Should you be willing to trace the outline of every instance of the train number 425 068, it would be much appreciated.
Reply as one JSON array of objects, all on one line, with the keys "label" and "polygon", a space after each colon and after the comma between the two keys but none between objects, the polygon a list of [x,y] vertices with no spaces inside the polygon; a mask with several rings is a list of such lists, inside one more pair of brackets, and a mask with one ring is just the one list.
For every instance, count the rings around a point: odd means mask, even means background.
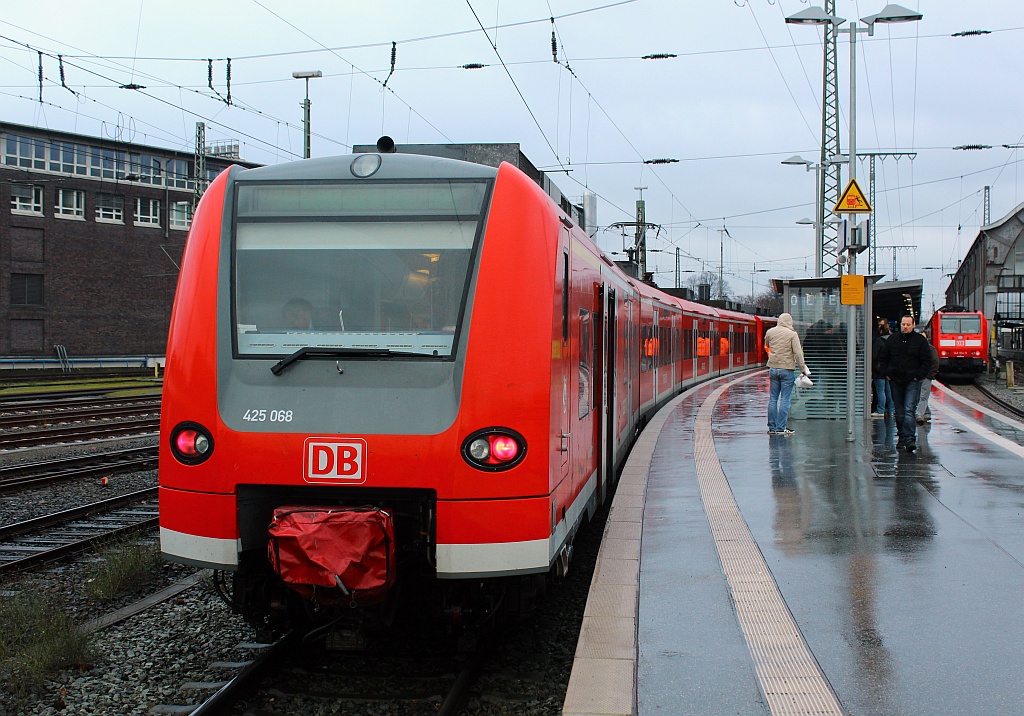
[{"label": "train number 425 068", "polygon": [[244,413],[243,420],[251,422],[291,422],[293,419],[293,410],[282,410],[250,409]]}]

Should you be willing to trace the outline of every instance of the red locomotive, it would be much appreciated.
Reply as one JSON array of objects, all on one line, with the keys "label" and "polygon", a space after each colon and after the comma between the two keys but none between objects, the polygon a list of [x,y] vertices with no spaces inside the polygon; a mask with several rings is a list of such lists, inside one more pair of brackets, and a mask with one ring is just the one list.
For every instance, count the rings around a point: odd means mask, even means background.
[{"label": "red locomotive", "polygon": [[972,377],[985,371],[988,365],[989,349],[988,324],[983,312],[969,311],[959,306],[944,306],[933,314],[928,323],[927,332],[929,339],[939,354],[939,375],[947,378],[962,376]]},{"label": "red locomotive", "polygon": [[416,155],[368,153],[223,172],[209,187],[196,212],[184,255],[171,322],[163,396],[159,467],[161,548],[165,558],[232,574],[232,603],[254,623],[277,627],[298,614],[386,602],[405,585],[428,581],[451,614],[486,613],[508,590],[567,568],[576,529],[608,496],[622,463],[647,417],[684,388],[714,376],[760,363],[764,321],[673,298],[624,274],[532,179],[509,164],[493,167]]}]

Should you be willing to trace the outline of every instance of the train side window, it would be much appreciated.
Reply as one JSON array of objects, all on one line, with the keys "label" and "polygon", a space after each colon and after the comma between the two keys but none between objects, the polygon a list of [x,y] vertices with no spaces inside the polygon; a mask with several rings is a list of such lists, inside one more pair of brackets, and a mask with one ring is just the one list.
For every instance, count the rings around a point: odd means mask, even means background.
[{"label": "train side window", "polygon": [[579,341],[578,346],[579,356],[578,405],[579,411],[578,415],[579,419],[586,417],[590,410],[590,398],[592,377],[592,351],[593,343],[591,337],[591,313],[585,309],[579,309]]}]

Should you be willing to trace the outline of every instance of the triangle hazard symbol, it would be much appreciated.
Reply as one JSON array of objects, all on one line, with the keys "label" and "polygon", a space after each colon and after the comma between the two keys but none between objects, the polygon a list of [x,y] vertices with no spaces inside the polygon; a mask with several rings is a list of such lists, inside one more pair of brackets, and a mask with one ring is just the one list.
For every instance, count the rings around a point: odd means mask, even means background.
[{"label": "triangle hazard symbol", "polygon": [[833,210],[834,214],[847,213],[872,213],[872,209],[855,179],[851,179]]}]

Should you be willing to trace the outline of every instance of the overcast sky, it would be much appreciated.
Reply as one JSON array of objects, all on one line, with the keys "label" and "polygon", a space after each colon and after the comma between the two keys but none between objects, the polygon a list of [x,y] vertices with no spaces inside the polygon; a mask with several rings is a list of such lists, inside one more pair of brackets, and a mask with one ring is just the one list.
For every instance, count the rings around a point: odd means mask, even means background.
[{"label": "overcast sky", "polygon": [[[785,24],[784,18],[810,6],[800,0],[343,0],[92,1],[37,0],[5,4],[0,19],[0,116],[6,121],[192,150],[196,121],[206,121],[206,141],[238,140],[243,159],[266,164],[293,160],[302,154],[302,81],[290,78],[294,70],[321,70],[324,78],[311,80],[313,156],[340,154],[387,133],[400,143],[514,142],[575,201],[588,189],[599,195],[598,242],[607,251],[621,251],[624,239],[609,223],[632,220],[638,186],[646,186],[647,220],[664,228],[649,235],[650,258],[664,287],[674,282],[674,251],[681,248],[684,270],[718,269],[721,249],[727,281],[736,295],[764,290],[769,277],[813,276],[813,229],[794,222],[814,214],[814,173],[780,163],[794,153],[816,162],[820,153],[822,37],[818,28]],[[924,311],[942,303],[948,278],[976,236],[983,217],[983,186],[991,186],[991,217],[997,222],[1024,200],[1020,165],[1024,140],[1024,3],[1019,0],[907,0],[901,4],[924,14],[921,22],[878,26],[874,37],[857,36],[857,151],[916,152],[916,159],[878,160],[875,214],[879,246],[916,246],[878,251],[879,271],[891,276],[894,252],[898,279],[925,279]],[[841,150],[848,148],[849,40],[843,33],[838,49]],[[837,15],[852,20],[881,11],[883,0],[835,0]],[[43,51],[43,103],[38,102],[38,52]],[[862,162],[856,174],[866,193],[868,166]],[[654,167],[643,160],[673,158],[679,162]],[[229,56],[232,105],[226,104]],[[971,144],[992,146],[983,150],[954,150]],[[640,59],[658,53],[677,55],[668,59]],[[552,55],[552,28],[556,32],[557,64]],[[957,37],[952,34],[972,30],[990,32]],[[63,55],[64,89],[57,55]]]}]

